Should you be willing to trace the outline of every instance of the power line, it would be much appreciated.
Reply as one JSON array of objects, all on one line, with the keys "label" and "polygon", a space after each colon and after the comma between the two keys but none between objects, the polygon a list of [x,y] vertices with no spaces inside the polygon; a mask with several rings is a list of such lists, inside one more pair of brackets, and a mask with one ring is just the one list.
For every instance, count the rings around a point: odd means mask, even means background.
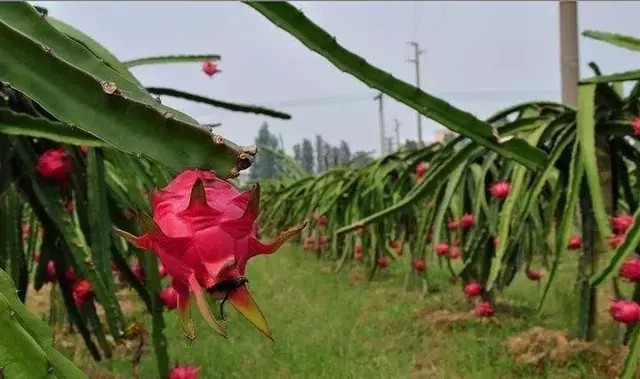
[{"label": "power line", "polygon": [[424,4],[424,0],[419,2],[415,3],[414,10],[414,14],[416,14],[417,15],[414,27],[413,40],[417,39],[418,32],[419,30],[422,13],[422,9],[418,10],[419,6],[421,9]]},{"label": "power line", "polygon": [[[465,91],[429,92],[432,95],[441,98],[446,101],[500,101],[504,100],[509,101],[515,97],[526,96],[532,98],[540,96],[552,96],[561,94],[559,90],[544,89],[524,90],[512,90],[488,89],[487,90]],[[355,102],[359,102],[370,101],[370,94],[358,93],[360,94],[347,94],[341,95],[294,99],[275,102],[249,102],[267,107],[288,108],[292,107],[340,105]]]}]

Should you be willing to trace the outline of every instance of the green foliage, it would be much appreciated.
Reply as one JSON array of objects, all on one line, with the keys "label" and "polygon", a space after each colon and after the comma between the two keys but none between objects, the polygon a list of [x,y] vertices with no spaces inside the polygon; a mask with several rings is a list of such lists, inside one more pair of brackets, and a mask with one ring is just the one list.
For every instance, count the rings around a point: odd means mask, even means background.
[{"label": "green foliage", "polygon": [[[316,176],[272,183],[263,190],[265,216],[274,230],[305,220],[314,222],[301,238],[307,249],[331,263],[337,272],[348,265],[364,265],[370,280],[381,272],[380,258],[386,257],[389,266],[402,267],[407,289],[420,284],[427,292],[430,284],[429,270],[421,274],[412,267],[416,260],[429,261],[428,266],[439,265],[464,282],[479,281],[483,286],[482,300],[492,302],[523,272],[547,270],[537,310],[542,312],[573,234],[582,235],[577,278],[578,297],[573,311],[577,321],[575,335],[589,339],[594,337],[595,289],[614,277],[626,257],[639,252],[640,228],[637,222],[623,235],[613,236],[608,218],[620,213],[634,214],[635,221],[639,218],[638,196],[631,183],[638,180],[637,163],[640,159],[640,151],[630,122],[639,117],[640,89],[637,71],[603,76],[594,64],[590,64],[598,76],[581,81],[578,111],[557,103],[537,102],[519,104],[499,112],[482,122],[495,128],[494,136],[504,146],[516,139],[548,154],[539,172],[463,132],[442,143],[417,149],[404,149],[355,169],[342,167],[329,169]],[[288,5],[251,5],[311,46],[324,38],[306,21],[293,23],[304,18]],[[320,50],[331,59],[339,60],[344,67],[351,67],[347,54],[328,41]],[[630,343],[632,347],[624,373],[634,372],[638,354],[637,332],[632,332]],[[510,188],[507,199],[497,199],[489,189],[497,181],[508,181]],[[444,242],[452,249],[459,249],[462,260],[437,256],[435,247]],[[474,225],[464,230],[447,223],[461,220],[464,214],[473,216]],[[635,88],[626,96],[617,82],[636,79]],[[416,172],[418,164],[429,164],[421,178]],[[402,243],[400,250],[390,249],[391,241]],[[328,225],[319,224],[320,216],[328,217]],[[617,247],[610,241],[613,237],[622,239]],[[326,149],[322,139],[317,137],[317,146]],[[636,288],[635,300],[639,299],[640,289]],[[331,243],[319,243],[322,236]],[[356,249],[361,249],[363,256],[356,256]],[[597,268],[602,257],[605,266]],[[617,290],[616,299],[624,298]]]},{"label": "green foliage", "polygon": [[27,3],[11,2],[0,5],[0,49],[0,65],[3,69],[3,79],[10,83],[12,87],[28,95],[32,99],[60,121],[86,131],[125,151],[149,157],[162,163],[175,170],[191,167],[211,168],[221,173],[228,174],[237,168],[237,161],[242,151],[233,144],[214,144],[207,132],[197,126],[194,120],[172,109],[159,104],[150,94],[117,73],[83,47],[56,30]]},{"label": "green foliage", "polygon": [[137,66],[159,64],[182,63],[201,62],[206,60],[217,61],[221,59],[220,55],[212,54],[199,54],[195,55],[174,55],[162,56],[148,57],[131,60],[123,62],[122,63],[125,67],[130,68]]},{"label": "green foliage", "polygon": [[198,95],[176,90],[175,89],[155,87],[147,87],[146,89],[151,93],[157,95],[161,95],[179,98],[205,104],[231,111],[233,111],[258,114],[286,120],[291,119],[290,115],[285,113],[258,106],[251,105],[237,104],[222,101],[213,99]]},{"label": "green foliage", "polygon": [[[113,225],[125,230],[144,232],[131,216],[137,210],[149,213],[148,191],[166,185],[174,173],[185,168],[213,169],[221,176],[233,177],[251,164],[256,149],[239,147],[199,124],[192,118],[164,105],[142,86],[128,68],[141,64],[186,62],[220,58],[216,56],[178,56],[142,58],[124,64],[92,38],[24,2],[0,4],[0,187],[0,269],[6,270],[17,285],[20,300],[25,301],[31,279],[36,291],[48,284],[64,304],[64,314],[84,340],[89,354],[96,360],[111,356],[114,342],[134,337],[138,328],[129,315],[123,314],[116,291],[125,286],[133,286],[151,317],[152,340],[158,375],[166,379],[169,371],[168,343],[164,335],[164,311],[158,295],[161,285],[156,255],[136,251],[111,233]],[[0,343],[0,372],[11,378],[55,376],[73,378],[79,372],[73,365],[61,360],[49,341],[43,344],[31,330],[22,331],[15,322],[14,312],[21,314],[3,286],[0,291],[9,301],[8,307],[0,295],[0,308],[10,326],[3,327],[14,343],[26,348],[9,352],[6,343]],[[37,169],[40,155],[51,149],[64,149],[72,168],[67,184],[61,184],[43,177]],[[157,94],[172,95],[235,111],[255,113],[286,119],[289,115],[262,107],[230,103],[176,90],[150,87]],[[76,302],[75,287],[83,279],[89,280],[91,290],[85,303]],[[130,266],[136,260],[145,276],[138,279]],[[123,275],[117,282],[111,264]],[[98,316],[96,303],[104,310],[104,316]],[[50,268],[56,268],[52,278]]]},{"label": "green foliage", "polygon": [[63,378],[67,379],[88,378],[85,374],[53,347],[53,330],[26,308],[16,294],[16,288],[7,273],[0,269],[0,325],[3,341],[0,345],[0,375],[5,378],[27,379],[36,378]]},{"label": "green foliage", "polygon": [[640,39],[634,37],[628,36],[612,33],[597,31],[587,30],[582,33],[583,36],[609,43],[614,45],[634,51],[640,51]]}]

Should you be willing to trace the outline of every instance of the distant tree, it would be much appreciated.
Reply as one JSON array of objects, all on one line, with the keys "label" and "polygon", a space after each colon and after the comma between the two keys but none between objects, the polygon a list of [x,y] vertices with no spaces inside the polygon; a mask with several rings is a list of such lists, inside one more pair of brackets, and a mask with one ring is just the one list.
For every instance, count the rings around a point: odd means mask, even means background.
[{"label": "distant tree", "polygon": [[304,169],[310,174],[314,174],[314,153],[313,146],[310,140],[306,139],[303,139],[302,145],[301,160],[301,164]]},{"label": "distant tree", "polygon": [[407,139],[405,142],[404,148],[407,150],[417,150],[419,147],[419,143],[418,145],[417,141]]},{"label": "distant tree", "polygon": [[[283,172],[278,158],[272,154],[264,150],[258,153],[255,158],[253,163],[250,167],[249,178],[254,181],[257,180],[271,178],[278,176]],[[255,144],[269,147],[273,149],[279,149],[279,141],[277,136],[270,133],[268,129],[268,125],[265,121],[258,131],[258,135],[255,139]]]},{"label": "distant tree", "polygon": [[332,154],[332,148],[330,144],[326,142],[322,142],[324,143],[323,149],[324,171],[328,170],[329,168],[333,166],[332,161],[333,163]]},{"label": "distant tree", "polygon": [[360,151],[356,151],[353,158],[352,157],[351,166],[352,168],[357,169],[361,168],[365,166],[369,163],[374,160],[371,156],[371,152]]},{"label": "distant tree", "polygon": [[332,166],[334,167],[342,165],[342,163],[340,159],[341,153],[340,155],[341,152],[339,147],[332,147]]},{"label": "distant tree", "polygon": [[278,137],[279,147],[280,151],[284,152],[285,150],[285,148],[283,138],[281,132]]},{"label": "distant tree", "polygon": [[340,141],[339,154],[339,160],[341,165],[348,165],[351,159],[351,154],[349,146],[347,142],[343,140]]},{"label": "distant tree", "polygon": [[302,149],[301,144],[298,143],[293,146],[294,156],[295,161],[302,165]]},{"label": "distant tree", "polygon": [[316,141],[315,145],[316,159],[317,160],[316,165],[316,173],[320,174],[321,173],[325,171],[325,163],[324,159],[325,157],[324,146],[324,142],[321,135],[316,135]]}]

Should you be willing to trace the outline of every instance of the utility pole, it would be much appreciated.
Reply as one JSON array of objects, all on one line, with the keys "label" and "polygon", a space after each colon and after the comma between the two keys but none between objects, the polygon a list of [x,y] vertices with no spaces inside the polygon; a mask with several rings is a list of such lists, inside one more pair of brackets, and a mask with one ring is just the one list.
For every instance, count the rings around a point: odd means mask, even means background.
[{"label": "utility pole", "polygon": [[384,114],[383,101],[383,93],[381,92],[372,99],[374,100],[378,100],[379,104],[378,110],[379,112],[379,118],[380,138],[380,151],[381,157],[385,157],[385,146],[386,142],[385,133]]},{"label": "utility pole", "polygon": [[[425,51],[419,49],[419,43],[412,41],[408,42],[408,44],[414,47],[414,59],[409,59],[408,62],[416,64],[415,65],[416,88],[421,88],[420,79],[420,55]],[[417,121],[418,141],[419,145],[423,147],[422,132],[422,115],[417,111]]]},{"label": "utility pole", "polygon": [[562,99],[562,103],[572,106],[577,106],[578,100],[579,65],[577,7],[577,0],[559,0],[560,59],[561,73]]},{"label": "utility pole", "polygon": [[388,151],[389,153],[393,152],[393,139],[392,137],[388,137],[387,139],[387,143]]},{"label": "utility pole", "polygon": [[395,121],[395,130],[396,140],[397,150],[401,149],[400,148],[400,133],[399,135],[400,124],[397,118],[393,121]]}]

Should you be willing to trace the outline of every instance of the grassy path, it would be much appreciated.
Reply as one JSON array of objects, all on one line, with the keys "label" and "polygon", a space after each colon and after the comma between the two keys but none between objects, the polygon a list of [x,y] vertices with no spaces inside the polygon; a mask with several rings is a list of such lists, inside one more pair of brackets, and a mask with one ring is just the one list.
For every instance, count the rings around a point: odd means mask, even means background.
[{"label": "grassy path", "polygon": [[[499,310],[498,316],[488,322],[479,320],[470,314],[471,304],[463,296],[459,285],[453,286],[447,282],[448,273],[430,266],[432,293],[425,297],[419,292],[405,293],[402,289],[402,273],[391,270],[399,270],[398,263],[369,283],[364,278],[364,272],[357,269],[337,274],[331,273],[328,264],[290,246],[270,257],[258,257],[249,264],[248,275],[252,291],[275,332],[275,342],[268,341],[231,308],[227,308],[230,338],[226,341],[209,329],[198,313],[194,314],[198,335],[192,346],[187,345],[181,334],[175,313],[167,316],[167,337],[170,344],[170,355],[174,361],[202,366],[200,378],[296,378],[301,379],[324,378],[330,379],[451,378],[487,379],[506,378],[592,378],[607,377],[591,375],[580,360],[572,360],[560,368],[541,363],[537,369],[516,367],[504,342],[508,337],[537,325],[555,328],[567,327],[571,318],[563,311],[571,308],[562,293],[552,292],[550,300],[551,305],[541,319],[532,316],[534,312],[526,307],[519,310]],[[539,292],[537,285],[519,277],[507,296],[529,307],[535,306]],[[116,359],[101,365],[128,378],[131,363]],[[150,352],[142,359],[141,378],[156,378],[153,357]]]}]

